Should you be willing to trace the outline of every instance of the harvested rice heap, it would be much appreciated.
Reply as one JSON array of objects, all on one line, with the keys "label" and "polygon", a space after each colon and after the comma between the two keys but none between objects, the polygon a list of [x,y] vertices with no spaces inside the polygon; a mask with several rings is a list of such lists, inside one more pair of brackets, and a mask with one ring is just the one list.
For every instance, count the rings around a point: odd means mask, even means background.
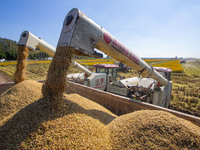
[{"label": "harvested rice heap", "polygon": [[166,112],[158,111],[138,111],[118,117],[100,105],[76,94],[64,95],[62,100],[63,104],[61,109],[52,109],[41,92],[42,84],[35,81],[26,80],[9,89],[0,96],[1,115],[0,126],[0,149],[81,149],[179,149],[183,148],[190,149],[200,149],[200,128],[197,126],[185,120],[179,118]]},{"label": "harvested rice heap", "polygon": [[16,71],[14,75],[15,82],[18,83],[25,80],[25,71],[27,64],[27,58],[29,54],[28,52],[29,50],[27,47],[23,46],[18,46],[18,51],[17,60]]},{"label": "harvested rice heap", "polygon": [[41,93],[41,89],[42,83],[38,83],[37,81],[30,80],[26,80],[22,82],[21,82],[9,89],[5,92],[0,95],[0,122],[10,119],[13,115],[21,109],[37,100],[42,97]]},{"label": "harvested rice heap", "polygon": [[[53,149],[57,148],[70,149],[110,149],[109,132],[105,125],[107,124],[117,117],[117,116],[113,114],[102,106],[76,94],[64,95],[63,101],[62,109],[58,110],[52,109],[43,96],[40,90],[42,88],[42,84],[35,81],[24,81],[14,86],[0,96],[0,105],[4,104],[1,109],[4,113],[1,114],[3,120],[0,120],[0,149],[17,149],[15,148],[24,149]],[[15,111],[11,111],[9,110],[15,108]],[[30,90],[35,90],[35,94],[33,91]],[[9,114],[12,117],[8,117]]]},{"label": "harvested rice heap", "polygon": [[115,149],[200,149],[200,128],[197,126],[183,119],[181,119],[169,113],[163,111],[147,110],[138,111],[128,114],[119,117],[112,121],[108,126],[110,132],[110,136],[112,143],[112,148]]}]

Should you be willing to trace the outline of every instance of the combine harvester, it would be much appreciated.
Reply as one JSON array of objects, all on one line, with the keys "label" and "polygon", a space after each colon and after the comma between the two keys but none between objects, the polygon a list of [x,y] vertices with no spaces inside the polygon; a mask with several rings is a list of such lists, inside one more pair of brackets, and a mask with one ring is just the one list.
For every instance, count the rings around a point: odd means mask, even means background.
[{"label": "combine harvester", "polygon": [[[114,37],[104,29],[98,25],[79,10],[77,9],[72,9],[65,18],[57,47],[71,47],[75,49],[75,54],[79,55],[101,57],[101,55],[94,50],[95,48],[103,52],[113,58],[131,67],[147,78],[142,78],[134,77],[129,79],[117,80],[113,76],[115,73],[114,69],[117,66],[96,65],[97,69],[97,73],[93,73],[81,65],[72,60],[72,64],[84,72],[83,85],[68,81],[66,93],[77,93],[102,105],[110,110],[115,114],[120,115],[132,112],[136,110],[145,109],[167,111],[177,116],[188,120],[200,126],[200,118],[164,108],[169,106],[170,99],[171,95],[172,83],[170,80],[170,74],[171,70],[160,68],[153,68],[122,44]],[[30,49],[34,49],[38,48],[47,53],[53,56],[55,52],[55,48],[27,31],[26,31],[21,34],[19,46],[24,46]],[[134,100],[126,97],[133,97],[145,101],[145,103],[140,101]],[[68,78],[72,79],[74,75],[68,75]],[[4,85],[7,89],[9,86]],[[106,73],[102,73],[103,69]]]},{"label": "combine harvester", "polygon": [[[168,107],[169,105],[171,93],[171,81],[168,81],[168,84],[164,86],[159,86],[160,84],[152,78],[145,78],[135,77],[126,79],[116,80],[117,74],[117,69],[119,66],[112,64],[98,64],[93,66],[96,67],[96,73],[89,71],[89,70],[73,60],[72,61],[72,65],[85,73],[68,74],[67,77],[70,81],[76,82],[99,90],[106,91],[120,95],[132,98],[136,98],[137,100],[141,100],[145,102],[152,103],[152,104],[164,107]],[[31,50],[35,50],[38,48],[52,56],[54,56],[56,49],[52,46],[46,42],[37,37],[28,31],[24,31],[21,35],[20,39],[18,43],[21,46],[25,46]],[[157,70],[163,75],[157,77],[163,78],[170,79],[170,74],[171,70],[163,68],[155,68],[157,69],[152,71],[156,74],[160,74],[155,71]],[[149,66],[145,62],[141,62],[147,66]],[[142,61],[139,57],[138,60]]]},{"label": "combine harvester", "polygon": [[103,52],[107,55],[137,70],[141,74],[148,78],[139,79],[138,77],[110,82],[112,80],[112,76],[107,75],[105,90],[112,93],[116,93],[120,95],[131,97],[137,97],[138,99],[142,99],[147,102],[150,102],[159,106],[168,107],[171,95],[172,83],[170,80],[170,74],[171,70],[165,69],[157,69],[163,73],[158,73],[154,68],[150,66],[144,61],[118,41],[118,40],[104,29],[98,25],[78,9],[72,9],[68,14],[65,19],[57,47],[62,47],[67,46],[72,47],[76,50],[74,54],[81,55],[86,55],[91,56],[96,54],[95,48]]}]

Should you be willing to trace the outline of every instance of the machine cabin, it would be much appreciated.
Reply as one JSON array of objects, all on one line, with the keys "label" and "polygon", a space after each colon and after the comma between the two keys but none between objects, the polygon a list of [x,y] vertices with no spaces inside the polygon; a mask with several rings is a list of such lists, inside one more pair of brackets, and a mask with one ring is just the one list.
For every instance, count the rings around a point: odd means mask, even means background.
[{"label": "machine cabin", "polygon": [[114,81],[116,81],[117,75],[117,71],[119,67],[118,65],[112,64],[95,64],[94,66],[96,69],[96,73],[106,73],[107,75],[111,75]]}]

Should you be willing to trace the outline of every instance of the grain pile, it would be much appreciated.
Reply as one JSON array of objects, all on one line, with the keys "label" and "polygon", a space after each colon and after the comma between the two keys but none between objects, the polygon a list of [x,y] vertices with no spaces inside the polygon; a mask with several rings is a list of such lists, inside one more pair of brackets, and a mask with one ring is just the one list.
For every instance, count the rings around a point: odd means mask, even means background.
[{"label": "grain pile", "polygon": [[53,60],[50,66],[48,71],[46,83],[44,85],[42,89],[42,92],[44,96],[51,104],[53,108],[59,108],[59,106],[61,103],[61,99],[63,98],[63,94],[65,90],[66,84],[66,77],[67,71],[71,63],[72,56],[74,51],[74,49],[70,47],[57,47],[56,52],[54,56]]},{"label": "grain pile", "polygon": [[25,80],[25,71],[27,63],[27,58],[29,54],[28,52],[29,50],[27,47],[23,46],[18,46],[18,51],[17,60],[16,71],[14,75],[15,82],[18,83]]},{"label": "grain pile", "polygon": [[[32,92],[30,91],[25,91],[31,87],[36,87],[35,91],[36,90],[35,94],[39,96],[39,97],[43,95],[39,92],[36,89],[41,89],[42,85],[34,81],[24,81],[14,86],[0,96],[1,100],[5,99],[9,101],[15,101],[15,103],[9,103],[10,107],[13,105],[22,109],[13,112],[12,117],[5,117],[3,122],[0,120],[0,149],[57,149],[61,148],[66,149],[110,149],[109,133],[108,129],[105,124],[107,124],[117,117],[109,111],[103,107],[87,99],[75,94],[65,95],[62,100],[62,109],[52,109],[44,96],[36,100],[34,95],[26,97]],[[14,99],[15,95],[18,95],[19,99]],[[8,113],[3,114],[11,114],[7,108]],[[15,89],[20,87],[20,91]],[[18,106],[17,102],[18,100],[20,104]],[[9,100],[11,96],[13,100]]]},{"label": "grain pile", "polygon": [[100,105],[76,94],[63,95],[61,109],[52,109],[50,101],[46,100],[46,97],[43,97],[41,92],[42,84],[35,81],[26,80],[9,89],[1,95],[0,94],[1,114],[2,120],[0,120],[0,149],[200,149],[200,128],[197,126],[185,120],[176,117],[166,112],[158,111],[138,111],[118,117]]},{"label": "grain pile", "polygon": [[[18,84],[9,89],[5,92],[1,94],[0,99],[0,122],[4,121],[2,120],[7,120],[12,117],[12,115],[24,107],[32,103],[42,97],[41,88],[42,84],[32,80],[26,80],[22,82],[21,82]],[[1,122],[0,124],[1,126]]]},{"label": "grain pile", "polygon": [[119,117],[111,122],[108,126],[110,132],[112,144],[113,149],[200,149],[200,128],[197,126],[185,120],[179,118],[173,115],[162,111],[144,110],[142,111],[138,111]]}]

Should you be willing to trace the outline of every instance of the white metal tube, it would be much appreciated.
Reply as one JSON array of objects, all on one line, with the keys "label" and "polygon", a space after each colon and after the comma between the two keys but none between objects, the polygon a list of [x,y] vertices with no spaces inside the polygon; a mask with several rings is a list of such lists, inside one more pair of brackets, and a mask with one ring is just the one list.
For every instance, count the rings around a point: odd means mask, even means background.
[{"label": "white metal tube", "polygon": [[38,48],[44,52],[50,55],[50,56],[54,56],[55,52],[56,52],[56,48],[55,48],[46,42],[42,40],[41,39],[38,45]]},{"label": "white metal tube", "polygon": [[75,8],[70,11],[67,15],[64,21],[63,26],[60,37],[58,43],[58,47],[68,46],[73,47],[79,52],[77,54],[83,53],[89,55],[93,55],[94,53],[94,48],[96,48],[100,50],[111,57],[116,59],[120,61],[125,64],[134,68],[139,72],[140,72],[144,75],[152,78],[158,81],[163,85],[166,85],[169,81],[165,78],[152,67],[150,66],[133,52],[127,48],[117,40],[117,39],[104,29],[98,25],[83,13],[79,10]]},{"label": "white metal tube", "polygon": [[72,64],[73,66],[78,68],[84,72],[89,76],[93,73],[86,68],[80,64],[73,60],[72,59]]},{"label": "white metal tube", "polygon": [[51,56],[55,56],[54,55],[56,51],[56,48],[55,48],[46,42],[36,36],[28,31],[24,31],[24,33],[23,31],[20,37],[20,41],[19,39],[18,45],[22,45],[27,47],[28,48],[32,50],[36,50],[36,48],[38,48],[47,53]]}]

